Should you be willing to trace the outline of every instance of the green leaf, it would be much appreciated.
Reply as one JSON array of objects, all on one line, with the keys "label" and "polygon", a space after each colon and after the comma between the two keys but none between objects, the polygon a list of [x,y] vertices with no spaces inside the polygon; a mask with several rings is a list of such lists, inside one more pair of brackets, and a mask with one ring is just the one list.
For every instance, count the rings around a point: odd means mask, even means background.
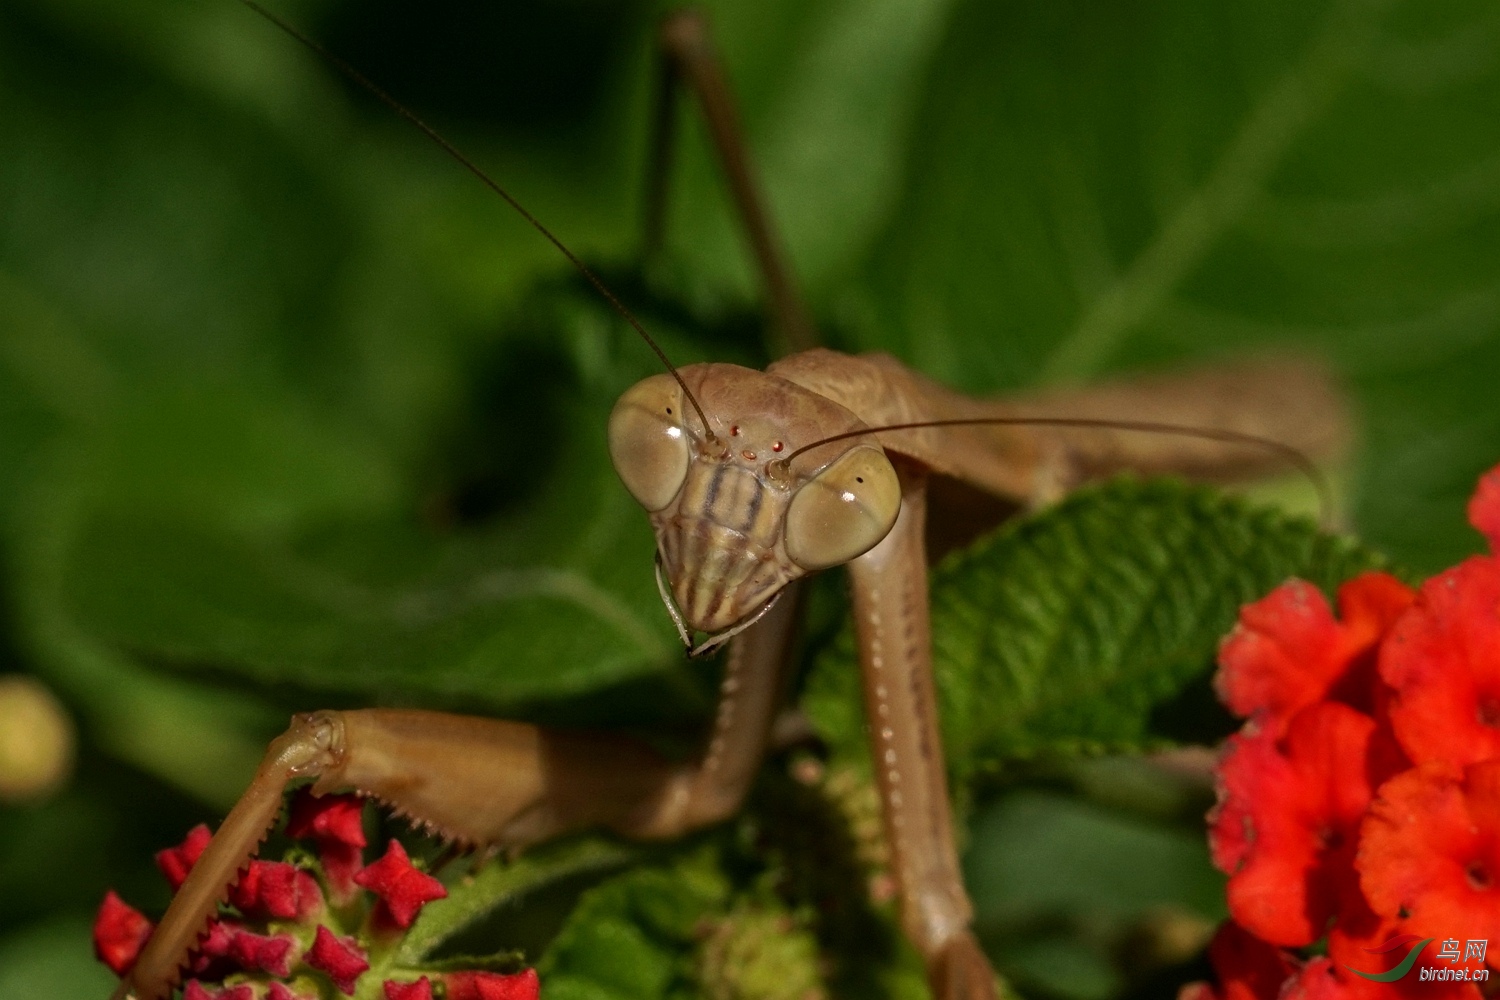
[{"label": "green leaf", "polygon": [[107,995],[117,984],[109,970],[91,956],[89,943],[90,925],[86,919],[72,915],[54,919],[0,939],[0,1000],[18,1000],[44,996],[58,1000],[87,1000]]},{"label": "green leaf", "polygon": [[[533,520],[531,538],[493,534],[434,543],[398,521],[349,526],[333,548],[300,547],[296,540],[227,533],[185,519],[100,513],[84,527],[68,567],[66,600],[95,635],[182,670],[232,671],[265,683],[352,694],[437,698],[500,709],[583,692],[662,671],[679,660],[668,625],[649,586],[651,538],[624,496],[594,492],[595,511],[570,529],[601,550],[561,550],[548,557],[534,551],[544,528]],[[357,546],[359,569],[349,568],[346,546]],[[612,552],[613,565],[598,558]]]},{"label": "green leaf", "polygon": [[547,996],[575,1000],[656,1000],[663,997],[692,997],[690,958],[699,921],[725,907],[730,887],[709,852],[699,851],[667,867],[642,867],[614,878],[586,893],[538,966]]},{"label": "green leaf", "polygon": [[[1177,941],[1204,941],[1224,915],[1224,877],[1214,869],[1200,825],[1168,825],[1053,792],[1019,789],[982,808],[970,826],[971,848],[965,858],[965,880],[975,905],[975,928],[1002,970],[1024,989],[1081,1000],[1117,995],[1128,982],[1119,965],[1139,971],[1163,960],[1151,950],[1160,948],[1164,925],[1177,928]],[[1189,944],[1176,946],[1179,951],[1197,949]]]},{"label": "green leaf", "polygon": [[[953,0],[779,0],[751,3],[717,0],[706,5],[745,116],[745,126],[770,208],[801,280],[817,300],[840,281],[878,233],[881,220],[902,187],[901,165],[923,68],[933,56]],[[674,188],[669,245],[691,263],[698,280],[710,285],[729,285],[748,298],[758,282],[750,270],[737,220],[731,215],[718,165],[698,122],[689,119]]]},{"label": "green leaf", "polygon": [[965,858],[966,878],[975,902],[977,923],[987,932],[1001,937],[1009,930],[1066,916],[1109,922],[1117,926],[1168,903],[1185,907],[1208,921],[1223,919],[1223,877],[1212,867],[1203,833],[1171,828],[1054,793],[1023,790],[1005,796],[976,817],[971,829],[974,847]]},{"label": "green leaf", "polygon": [[[86,501],[71,504],[59,595],[67,616],[92,638],[184,673],[236,674],[264,683],[349,695],[515,710],[524,703],[554,700],[646,678],[664,679],[678,703],[698,707],[694,683],[679,676],[681,655],[650,581],[652,534],[605,459],[602,426],[613,392],[583,389],[564,394],[544,433],[518,435],[541,451],[533,460],[524,453],[501,458],[503,466],[517,466],[529,494],[470,527],[413,524],[416,501],[376,446],[330,428],[295,407],[227,392],[157,391],[150,406],[124,407],[100,442],[89,442]],[[603,376],[613,388],[622,378],[607,362]]]},{"label": "green leaf", "polygon": [[[1015,522],[937,566],[930,577],[934,657],[947,759],[959,787],[974,774],[1018,758],[1138,747],[1153,742],[1152,713],[1210,667],[1217,643],[1233,624],[1237,609],[1295,574],[1328,587],[1381,561],[1351,540],[1319,534],[1310,523],[1245,503],[1213,490],[1170,481],[1121,479],[1079,492],[1037,516]],[[863,758],[865,748],[852,631],[849,627],[815,665],[805,703],[821,733],[840,750]]]},{"label": "green leaf", "polygon": [[635,857],[636,851],[607,840],[589,838],[537,849],[510,863],[491,862],[471,878],[450,889],[448,896],[425,907],[420,917],[403,939],[395,961],[401,965],[416,966],[442,947],[444,943],[502,907],[518,905],[529,895],[560,881],[587,874],[604,872],[623,866]]},{"label": "green leaf", "polygon": [[1357,520],[1367,537],[1405,564],[1436,568],[1474,549],[1461,512],[1477,473],[1497,461],[1500,403],[1487,387],[1500,363],[1500,225],[1500,150],[1490,126],[1500,91],[1500,66],[1492,59],[1500,24],[1485,0],[1396,3],[1391,0],[1273,0],[1247,5],[1141,0],[1123,4],[1052,2],[994,4],[976,0],[957,6],[933,58],[910,135],[903,191],[842,311],[859,347],[889,350],[944,381],[982,392],[1279,346],[1322,353],[1334,362],[1362,403],[1364,455],[1356,488]]}]

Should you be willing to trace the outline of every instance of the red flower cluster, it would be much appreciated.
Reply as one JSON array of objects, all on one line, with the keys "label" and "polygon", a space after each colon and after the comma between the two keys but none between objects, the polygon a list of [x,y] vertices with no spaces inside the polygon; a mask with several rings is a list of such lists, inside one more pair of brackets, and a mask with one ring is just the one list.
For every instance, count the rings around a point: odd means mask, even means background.
[{"label": "red flower cluster", "polygon": [[[380,860],[364,865],[363,803],[353,795],[316,797],[304,789],[293,800],[286,827],[289,837],[313,840],[318,856],[293,862],[252,860],[228,894],[230,910],[211,923],[194,955],[181,1000],[311,1000],[328,995],[328,986],[349,997],[372,970],[386,1000],[537,1000],[540,988],[534,969],[512,974],[477,971],[443,972],[398,966],[394,960],[401,937],[427,903],[448,895],[442,882],[415,867],[400,842],[392,839]],[[153,924],[111,891],[106,894],[93,927],[96,956],[119,976],[129,970],[152,933]],[[156,854],[156,862],[175,893],[180,888],[212,838],[207,826],[192,829],[182,844]],[[375,988],[372,981],[360,996]]]},{"label": "red flower cluster", "polygon": [[[1385,573],[1366,573],[1338,590],[1338,620],[1318,588],[1295,579],[1241,611],[1239,624],[1220,648],[1220,698],[1247,722],[1227,744],[1217,769],[1219,801],[1209,818],[1213,862],[1227,874],[1230,917],[1209,949],[1220,983],[1185,986],[1180,1000],[1270,1000],[1274,998],[1481,997],[1472,975],[1497,961],[1500,935],[1500,471],[1499,466],[1483,478],[1469,508],[1470,520],[1488,539],[1495,554],[1470,558],[1412,590]],[[1447,976],[1425,979],[1416,969],[1390,982],[1375,982],[1352,972],[1387,973],[1425,938],[1418,959]],[[1326,942],[1326,953],[1307,959],[1288,951]]]}]

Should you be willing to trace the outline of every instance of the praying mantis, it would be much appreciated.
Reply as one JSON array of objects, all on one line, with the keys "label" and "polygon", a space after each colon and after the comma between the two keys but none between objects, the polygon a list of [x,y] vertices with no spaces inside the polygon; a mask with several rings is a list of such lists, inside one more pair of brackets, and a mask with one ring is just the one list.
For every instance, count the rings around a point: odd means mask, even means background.
[{"label": "praying mantis", "polygon": [[[301,713],[271,745],[253,779],[214,837],[115,996],[162,1000],[229,885],[277,819],[288,784],[310,780],[315,794],[351,789],[369,796],[463,849],[512,852],[568,832],[597,826],[643,841],[670,838],[722,821],[737,812],[766,752],[797,620],[799,582],[810,574],[847,565],[876,780],[904,931],[923,958],[933,994],[941,1000],[985,1000],[996,996],[994,974],[975,937],[955,843],[933,682],[926,582],[930,483],[943,478],[1029,507],[1047,503],[1080,483],[1123,469],[1234,478],[1262,473],[1285,458],[1267,443],[1322,459],[1337,453],[1347,435],[1340,394],[1314,364],[1286,359],[996,400],[975,399],[947,389],[886,355],[851,356],[821,348],[759,192],[735,119],[734,106],[701,16],[688,12],[669,17],[663,26],[663,97],[658,110],[657,178],[665,178],[675,89],[685,84],[702,105],[762,279],[773,324],[791,351],[762,372],[719,362],[672,367],[629,388],[616,405],[607,428],[610,454],[623,485],[648,516],[657,538],[656,576],[665,608],[692,655],[728,647],[719,703],[699,755],[672,761],[628,737],[426,711],[374,709]],[[617,300],[570,252],[539,226],[614,305]],[[661,187],[650,194],[660,219]]]}]

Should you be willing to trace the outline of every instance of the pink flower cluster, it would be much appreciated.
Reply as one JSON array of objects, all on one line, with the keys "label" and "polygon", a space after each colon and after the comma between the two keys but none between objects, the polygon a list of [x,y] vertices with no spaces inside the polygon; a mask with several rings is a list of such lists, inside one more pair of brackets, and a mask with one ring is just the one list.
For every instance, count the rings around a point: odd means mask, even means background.
[{"label": "pink flower cluster", "polygon": [[[510,975],[484,971],[432,972],[393,968],[388,960],[425,905],[448,894],[441,881],[415,867],[399,840],[390,840],[383,856],[366,865],[362,802],[352,795],[316,797],[303,790],[293,800],[286,828],[288,837],[313,841],[317,861],[251,861],[228,893],[230,911],[213,920],[194,953],[182,1000],[311,1000],[325,996],[327,986],[352,997],[367,972],[378,967],[385,975],[380,984],[385,1000],[538,1000],[539,986],[534,969]],[[119,976],[128,971],[154,930],[150,920],[109,891],[101,906],[94,926],[95,955]],[[212,838],[207,826],[199,825],[177,846],[157,853],[156,864],[176,893]]]},{"label": "pink flower cluster", "polygon": [[[1500,959],[1488,946],[1500,947],[1500,555],[1475,556],[1428,580],[1415,592],[1388,574],[1366,573],[1339,588],[1337,620],[1319,589],[1294,579],[1241,611],[1239,624],[1221,646],[1218,688],[1223,702],[1248,721],[1228,742],[1216,770],[1220,800],[1209,818],[1212,859],[1227,875],[1228,921],[1209,948],[1219,983],[1186,986],[1179,1000],[1249,1000],[1399,997],[1479,999],[1481,981]],[[1499,467],[1484,476],[1469,507],[1470,519],[1500,554],[1500,472]],[[1399,965],[1417,946],[1419,967]]]}]

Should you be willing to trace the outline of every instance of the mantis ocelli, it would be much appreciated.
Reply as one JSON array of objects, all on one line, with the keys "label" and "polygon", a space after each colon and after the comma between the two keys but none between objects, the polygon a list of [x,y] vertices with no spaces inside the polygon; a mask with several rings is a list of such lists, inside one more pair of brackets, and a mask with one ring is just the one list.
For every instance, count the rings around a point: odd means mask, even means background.
[{"label": "mantis ocelli", "polygon": [[[759,370],[714,363],[691,365],[648,377],[620,397],[607,428],[611,458],[627,490],[647,513],[657,539],[657,578],[664,603],[691,653],[728,646],[719,704],[700,754],[674,762],[625,737],[427,711],[379,709],[302,713],[272,742],[252,782],[224,821],[116,995],[159,1000],[169,995],[192,948],[229,886],[277,819],[288,784],[310,779],[315,794],[355,789],[464,849],[512,852],[566,832],[598,826],[630,838],[663,840],[721,821],[738,811],[765,753],[797,619],[798,582],[810,573],[847,565],[873,762],[904,931],[923,957],[934,995],[944,1000],[984,1000],[996,996],[994,974],[975,937],[955,844],[932,673],[925,539],[931,481],[939,476],[1027,506],[1049,501],[1079,483],[1123,469],[1228,478],[1263,472],[1285,456],[1245,444],[1271,441],[1306,455],[1330,456],[1344,441],[1344,414],[1339,395],[1315,364],[1284,359],[1004,400],[976,399],[954,392],[885,355],[851,355],[810,346]],[[666,25],[667,78],[687,81],[704,102],[782,332],[791,343],[806,343],[810,327],[779,256],[733,126],[732,111],[699,17],[684,14]]]}]

